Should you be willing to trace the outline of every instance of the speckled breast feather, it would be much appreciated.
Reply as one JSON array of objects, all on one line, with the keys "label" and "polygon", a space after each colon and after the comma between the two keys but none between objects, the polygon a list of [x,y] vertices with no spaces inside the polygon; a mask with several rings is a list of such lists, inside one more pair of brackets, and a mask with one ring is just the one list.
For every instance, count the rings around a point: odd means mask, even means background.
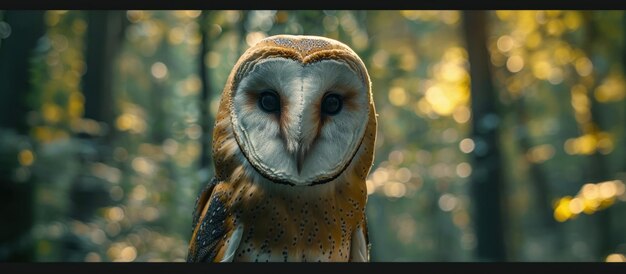
[{"label": "speckled breast feather", "polygon": [[[239,149],[233,130],[230,115],[231,94],[238,82],[259,60],[270,57],[282,57],[297,60],[304,64],[326,59],[342,60],[359,73],[363,82],[370,88],[370,80],[363,63],[355,53],[346,46],[334,40],[317,37],[280,35],[264,39],[246,51],[234,67],[223,92],[213,133],[213,152],[216,178],[204,188],[197,200],[192,236],[189,247],[188,261],[221,261],[228,256],[228,246],[234,246],[231,261],[350,261],[352,234],[359,229],[363,230],[367,241],[367,227],[365,213],[367,194],[365,181],[373,161],[377,122],[374,106],[370,91],[369,117],[364,136],[347,168],[330,182],[311,186],[293,186],[273,183],[259,174],[251,165]],[[233,234],[238,228],[241,236],[233,244]]]}]

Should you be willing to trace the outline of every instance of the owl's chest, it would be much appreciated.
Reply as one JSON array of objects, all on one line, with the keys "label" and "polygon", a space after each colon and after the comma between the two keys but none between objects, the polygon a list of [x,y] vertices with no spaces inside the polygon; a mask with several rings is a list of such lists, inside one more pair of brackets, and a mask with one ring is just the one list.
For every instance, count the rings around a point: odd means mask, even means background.
[{"label": "owl's chest", "polygon": [[362,222],[363,216],[361,210],[356,210],[343,203],[327,199],[280,199],[271,199],[267,197],[252,203],[248,203],[245,210],[238,210],[232,216],[234,223],[242,225],[243,231],[240,243],[235,254],[234,261],[257,261],[261,262],[270,261],[345,261],[349,259],[351,236],[356,226]]}]

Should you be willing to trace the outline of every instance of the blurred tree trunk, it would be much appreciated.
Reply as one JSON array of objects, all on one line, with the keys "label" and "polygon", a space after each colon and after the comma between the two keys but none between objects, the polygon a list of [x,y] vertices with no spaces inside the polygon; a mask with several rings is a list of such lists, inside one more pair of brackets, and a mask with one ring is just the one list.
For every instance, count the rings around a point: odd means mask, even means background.
[{"label": "blurred tree trunk", "polygon": [[[112,11],[96,10],[84,12],[87,23],[87,30],[85,40],[86,49],[85,54],[86,72],[82,78],[81,83],[85,100],[84,107],[84,121],[99,123],[99,130],[95,132],[79,132],[77,141],[79,145],[78,156],[82,165],[79,175],[75,178],[69,191],[69,195],[71,202],[69,217],[84,222],[88,222],[94,217],[97,210],[111,202],[108,190],[108,183],[101,178],[93,175],[91,171],[91,165],[98,163],[109,163],[111,158],[114,121],[115,114],[114,109],[112,79],[115,62],[123,37],[125,25],[125,11]],[[74,260],[84,257],[83,253],[89,252],[88,244],[77,237],[64,237],[60,260]]]},{"label": "blurred tree trunk", "polygon": [[[121,44],[124,38],[124,31],[127,24],[125,11],[115,11],[95,10],[86,13],[88,22],[86,60],[87,70],[83,78],[83,92],[85,97],[84,114],[84,118],[106,123],[111,129],[114,125],[114,116],[112,80],[115,59],[121,47]],[[113,130],[109,130],[105,136],[111,137]]]},{"label": "blurred tree trunk", "polygon": [[471,176],[470,191],[472,198],[474,210],[474,222],[477,239],[476,255],[479,261],[506,261],[506,255],[503,222],[503,180],[497,128],[499,123],[499,119],[496,104],[498,97],[493,87],[489,61],[490,59],[487,49],[487,13],[483,11],[463,11],[464,22],[463,27],[469,57],[471,82],[472,120],[472,138],[476,146],[471,155],[473,163],[473,172]]},{"label": "blurred tree trunk", "polygon": [[[150,137],[152,143],[161,145],[165,141],[167,128],[165,125],[168,119],[166,114],[165,103],[168,90],[168,83],[167,78],[172,77],[173,69],[172,53],[173,47],[168,43],[167,38],[163,38],[160,42],[156,51],[151,58],[158,58],[160,59],[150,62],[154,62],[153,64],[149,64],[148,67],[154,66],[158,62],[163,63],[167,68],[164,78],[153,79],[148,102],[146,109],[151,122],[150,129]],[[173,23],[170,21],[165,21],[168,23]]]},{"label": "blurred tree trunk", "polygon": [[[607,76],[609,72],[610,67],[602,67],[595,65],[592,73],[593,81],[588,89],[589,99],[591,103],[590,108],[591,118],[590,116],[591,130],[592,133],[609,131],[611,126],[606,123],[606,117],[604,117],[603,107],[597,100],[594,95],[595,90]],[[601,261],[609,254],[616,249],[617,246],[612,239],[611,222],[611,208],[607,208],[596,213],[592,217],[596,226],[597,244],[596,256]],[[594,20],[593,16],[594,11],[584,11],[583,14],[588,27],[586,37],[583,48],[592,62],[596,59],[596,53],[598,58],[603,58],[603,54],[599,49],[604,46],[606,42],[602,36],[598,34],[598,23]],[[595,183],[607,180],[612,179],[607,166],[607,158],[597,150],[588,158],[588,168],[585,169],[584,183]],[[611,58],[605,55],[604,58]]]},{"label": "blurred tree trunk", "polygon": [[[626,11],[624,11],[622,15],[622,49],[621,47],[622,53],[622,73],[626,74]],[[622,172],[626,172],[626,151],[622,150]],[[626,106],[626,99],[624,99],[623,109],[622,114],[623,123],[626,124],[626,113],[625,115]],[[626,146],[626,129],[622,128],[622,142],[623,146]]]},{"label": "blurred tree trunk", "polygon": [[238,56],[241,56],[247,50],[249,46],[247,45],[246,38],[248,32],[247,31],[246,26],[248,19],[250,11],[244,10],[242,10],[241,13],[239,28],[238,30],[239,32],[240,39],[238,51]]},{"label": "blurred tree trunk", "polygon": [[[26,99],[32,88],[30,81],[30,58],[39,38],[45,34],[44,11],[5,11],[4,21],[12,28],[9,36],[1,41],[0,50],[0,91],[2,95],[0,102],[0,127],[14,130],[25,138],[28,136],[29,126],[26,120],[29,110],[28,103]],[[0,225],[0,261],[34,261],[34,250],[31,239],[31,230],[33,223],[33,179],[22,182],[15,182],[14,177],[14,172],[17,167],[17,153],[11,155],[12,159],[2,159],[2,162],[12,163],[12,166],[1,166],[0,181],[0,213],[3,225]]]},{"label": "blurred tree trunk", "polygon": [[82,221],[86,221],[93,217],[96,210],[108,202],[108,191],[107,186],[103,180],[90,174],[89,165],[98,162],[109,162],[113,150],[110,144],[114,134],[114,108],[112,82],[112,78],[116,57],[120,48],[125,27],[125,11],[111,11],[98,10],[86,12],[87,26],[85,58],[87,69],[82,79],[83,94],[85,98],[84,110],[84,119],[100,123],[100,133],[81,134],[81,148],[79,154],[84,166],[80,176],[76,180],[71,190],[73,205],[71,209],[71,217]]},{"label": "blurred tree trunk", "polygon": [[206,60],[208,55],[211,50],[211,38],[207,29],[210,25],[209,24],[212,14],[205,10],[199,18],[199,22],[201,34],[201,39],[199,65],[199,71],[201,82],[201,96],[199,105],[200,111],[200,124],[203,132],[201,142],[200,165],[201,174],[200,179],[201,184],[208,182],[213,166],[211,161],[212,145],[212,131],[214,120],[210,110],[210,106],[212,98],[211,89],[211,78],[207,68]]},{"label": "blurred tree trunk", "polygon": [[[564,241],[563,236],[557,223],[553,216],[552,199],[551,191],[545,173],[540,164],[532,162],[525,157],[529,167],[529,176],[534,189],[533,196],[537,210],[537,217],[539,221],[539,233],[546,235],[555,235],[557,248],[563,248]],[[522,152],[526,153],[532,149],[534,145],[528,131],[530,118],[526,106],[525,97],[521,96],[515,100],[513,107],[517,115],[518,122],[522,129],[521,132],[515,132],[519,137],[518,145]]]},{"label": "blurred tree trunk", "polygon": [[26,121],[26,115],[29,110],[25,95],[30,91],[31,87],[29,70],[31,54],[39,38],[43,36],[45,32],[45,28],[43,20],[44,15],[44,11],[5,11],[4,21],[10,26],[10,35],[1,41],[0,48],[0,75],[1,79],[0,84],[0,90],[5,99],[0,101],[0,110],[4,115],[0,115],[0,126],[15,129],[18,133],[27,134],[29,127]]}]

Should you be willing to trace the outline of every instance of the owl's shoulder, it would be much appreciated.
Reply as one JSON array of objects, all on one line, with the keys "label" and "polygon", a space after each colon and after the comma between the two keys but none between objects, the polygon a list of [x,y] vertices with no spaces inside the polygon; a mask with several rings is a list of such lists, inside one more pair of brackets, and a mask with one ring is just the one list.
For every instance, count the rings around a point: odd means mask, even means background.
[{"label": "owl's shoulder", "polygon": [[194,212],[193,223],[193,236],[190,243],[188,252],[187,261],[193,262],[208,261],[214,261],[221,247],[220,243],[228,232],[228,228],[225,222],[227,218],[227,206],[220,192],[216,191],[216,187],[222,183],[214,177],[209,183],[204,186],[197,198]]},{"label": "owl's shoulder", "polygon": [[192,230],[195,228],[201,216],[201,214],[213,191],[213,190],[219,181],[215,177],[210,181],[204,185],[197,196],[194,207],[193,219],[192,224]]}]

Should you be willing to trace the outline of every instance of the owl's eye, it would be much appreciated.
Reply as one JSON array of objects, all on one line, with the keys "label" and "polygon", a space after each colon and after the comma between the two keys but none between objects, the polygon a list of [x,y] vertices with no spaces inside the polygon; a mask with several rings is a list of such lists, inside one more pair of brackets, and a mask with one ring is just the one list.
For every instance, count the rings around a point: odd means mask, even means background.
[{"label": "owl's eye", "polygon": [[323,99],[321,108],[323,113],[327,115],[334,115],[338,114],[341,110],[343,104],[342,99],[339,95],[335,94],[331,94],[329,95],[328,95]]},{"label": "owl's eye", "polygon": [[259,98],[259,107],[264,111],[270,113],[274,112],[278,112],[280,108],[280,101],[277,94],[275,92],[271,91],[266,91],[262,93],[261,94]]}]

